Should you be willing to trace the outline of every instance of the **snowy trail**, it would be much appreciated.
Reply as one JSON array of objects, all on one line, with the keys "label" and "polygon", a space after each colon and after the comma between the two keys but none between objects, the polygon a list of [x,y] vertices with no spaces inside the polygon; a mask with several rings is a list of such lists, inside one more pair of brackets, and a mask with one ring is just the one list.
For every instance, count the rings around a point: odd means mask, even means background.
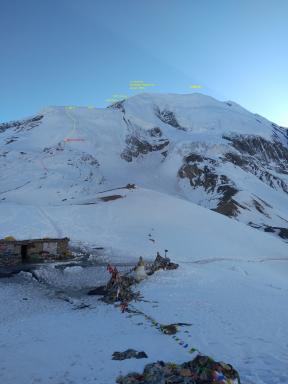
[{"label": "snowy trail", "polygon": [[56,234],[56,237],[60,238],[63,237],[63,232],[53,219],[49,216],[46,210],[42,207],[37,206],[37,208],[39,212],[45,219],[45,220],[49,222],[50,226],[52,226],[52,227]]},{"label": "snowy trail", "polygon": [[65,109],[65,113],[69,120],[72,121],[73,127],[72,125],[72,129],[68,132],[68,134],[64,140],[64,143],[76,141],[79,142],[85,141],[84,139],[80,138],[81,136],[79,128],[80,124],[80,122],[79,118],[72,114],[74,113],[70,112],[75,109],[77,108],[75,107],[66,107]]},{"label": "snowy trail", "polygon": [[[40,378],[44,383],[63,384],[93,383],[112,384],[119,372],[141,371],[146,363],[158,360],[181,362],[189,360],[192,356],[184,346],[170,336],[164,335],[142,316],[121,314],[119,309],[99,303],[95,297],[74,297],[68,302],[57,300],[47,292],[47,287],[22,277],[21,283],[15,279],[6,281],[0,279],[0,306],[6,310],[0,313],[0,355],[0,380],[8,384],[36,384]],[[239,370],[243,384],[286,384],[286,374],[288,351],[288,336],[286,330],[288,320],[287,307],[288,282],[279,262],[271,260],[267,263],[235,262],[227,260],[212,264],[181,263],[180,268],[174,271],[160,271],[138,286],[146,300],[132,305],[162,324],[183,322],[193,324],[189,327],[179,327],[178,337],[186,343],[213,358],[231,363]],[[149,359],[118,362],[110,360],[114,351],[121,351],[129,348],[146,351]],[[81,278],[87,275],[84,269],[72,278],[81,285]],[[90,304],[91,309],[75,310],[81,303]],[[18,362],[19,370],[14,369],[15,358]]]},{"label": "snowy trail", "polygon": [[16,187],[9,190],[2,191],[1,190],[0,195],[8,192],[18,190],[31,183],[31,181],[29,181],[25,182],[25,183],[21,185]]},{"label": "snowy trail", "polygon": [[[262,125],[256,122],[255,116],[235,104],[229,106],[203,95],[145,95],[137,96],[125,101],[120,109],[111,108],[88,111],[84,108],[54,107],[35,128],[20,123],[18,139],[8,143],[9,131],[1,132],[1,167],[5,172],[1,196],[0,229],[1,237],[12,235],[19,239],[69,236],[71,243],[84,245],[88,249],[103,248],[103,259],[117,263],[135,261],[142,255],[146,261],[168,248],[168,257],[181,265],[177,271],[160,272],[138,286],[146,301],[136,303],[135,307],[162,323],[192,322],[189,333],[179,330],[179,337],[204,353],[233,364],[239,370],[244,384],[287,384],[288,327],[287,303],[288,282],[287,244],[278,237],[246,226],[249,222],[287,227],[287,193],[278,189],[274,178],[275,189],[250,172],[222,159],[232,147],[223,136],[237,133],[247,137],[257,134],[271,143],[272,124],[261,117]],[[101,280],[88,269],[61,272],[49,266],[40,271],[46,284],[38,284],[26,273],[9,280],[0,278],[0,383],[11,384],[90,384],[112,384],[119,373],[142,369],[145,363],[161,359],[182,362],[190,357],[182,345],[161,334],[141,318],[120,313],[118,308],[102,305],[93,298],[84,297],[84,290]],[[237,194],[238,202],[247,207],[238,218],[241,223],[193,204],[198,201],[212,209],[214,196],[200,188],[194,189],[188,180],[181,186],[179,182],[179,171],[189,154],[211,158],[211,177],[227,176],[241,192]],[[142,349],[149,355],[148,361],[112,362],[111,353],[128,348]],[[100,195],[128,182],[137,184],[136,189],[122,193],[119,199],[101,200]],[[275,162],[265,168],[286,183],[287,176],[276,169],[287,164],[276,153]],[[258,158],[269,160],[267,150],[262,156],[264,141],[254,140]],[[54,294],[59,290],[71,293],[68,303]],[[68,141],[78,141],[81,133],[86,140],[84,147]],[[173,126],[173,117],[184,127],[187,132]],[[157,150],[166,140],[170,141],[164,152]],[[45,160],[44,153],[58,154],[54,159]],[[247,140],[247,153],[253,153],[253,144]],[[82,301],[91,307],[77,310]],[[123,120],[122,106],[125,111],[128,127]],[[155,114],[155,106],[166,115]],[[79,289],[80,294],[72,297],[71,292]],[[265,170],[252,162],[258,172]],[[127,151],[128,160],[123,159],[123,151]],[[42,164],[35,154],[43,155]],[[33,183],[22,185],[33,177]],[[198,164],[205,167],[205,161]]]},{"label": "snowy trail", "polygon": [[288,261],[288,257],[286,258],[268,258],[270,257],[263,259],[259,258],[258,260],[256,259],[242,258],[244,259],[236,258],[216,258],[202,259],[191,261],[179,261],[181,260],[177,261],[182,264],[207,264],[212,263],[225,261],[240,262],[246,262],[259,263],[273,261],[280,261],[280,262],[284,261]]},{"label": "snowy trail", "polygon": [[[71,122],[72,119],[73,126],[69,133],[71,132],[71,137],[75,136],[74,135],[77,131],[77,127],[79,124],[79,120],[75,118],[73,114],[71,113],[72,107],[67,107],[66,109],[65,107],[65,112]],[[69,137],[68,135],[67,137]]]},{"label": "snowy trail", "polygon": [[[74,114],[71,113],[71,109],[74,109],[76,107],[69,107],[65,108],[65,113],[69,121],[72,121],[73,126],[72,127],[68,132],[68,133],[63,140],[64,144],[65,145],[67,141],[71,141],[69,139],[73,138],[79,127],[79,119],[78,119],[72,115]],[[54,158],[54,155],[48,155],[50,156],[45,155],[44,156],[40,156],[37,160],[42,168],[43,168],[45,172],[49,172],[49,170],[45,164],[44,161],[47,159]],[[49,113],[51,114],[51,110]],[[47,113],[49,112],[44,112]],[[69,135],[70,133],[70,137]]]}]

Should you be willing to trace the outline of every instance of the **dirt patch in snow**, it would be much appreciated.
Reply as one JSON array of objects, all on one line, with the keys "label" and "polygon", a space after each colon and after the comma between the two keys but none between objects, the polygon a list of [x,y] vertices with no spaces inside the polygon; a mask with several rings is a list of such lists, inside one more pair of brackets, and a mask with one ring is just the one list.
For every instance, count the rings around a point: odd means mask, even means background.
[{"label": "dirt patch in snow", "polygon": [[113,201],[121,198],[123,198],[126,196],[119,195],[112,195],[108,196],[105,196],[98,199],[105,202]]}]

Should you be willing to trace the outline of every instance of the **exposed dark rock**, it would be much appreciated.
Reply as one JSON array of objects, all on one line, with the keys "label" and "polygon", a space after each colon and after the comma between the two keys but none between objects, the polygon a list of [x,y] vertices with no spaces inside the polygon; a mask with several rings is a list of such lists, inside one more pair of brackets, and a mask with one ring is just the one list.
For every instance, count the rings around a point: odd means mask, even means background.
[{"label": "exposed dark rock", "polygon": [[158,127],[154,127],[156,128],[153,128],[148,131],[151,137],[162,137],[163,134],[160,128]]},{"label": "exposed dark rock", "polygon": [[279,229],[279,236],[283,239],[288,239],[288,228],[280,228],[274,227],[277,229]]},{"label": "exposed dark rock", "polygon": [[163,133],[159,127],[155,127],[151,129],[147,130],[142,128],[136,124],[132,122],[127,118],[123,115],[123,119],[127,127],[129,133],[126,137],[126,147],[121,154],[121,158],[128,162],[132,162],[134,157],[135,158],[141,155],[146,155],[151,152],[160,151],[167,147],[169,144],[169,140],[163,137]]},{"label": "exposed dark rock", "polygon": [[43,150],[43,152],[50,155],[54,155],[56,152],[57,151],[64,151],[64,145],[65,144],[59,143],[55,146],[51,147],[45,147]]},{"label": "exposed dark rock", "polygon": [[220,193],[222,196],[216,208],[211,210],[223,214],[229,217],[236,217],[239,212],[239,208],[245,209],[247,208],[243,206],[238,203],[233,197],[238,191],[236,188],[232,187],[229,185],[220,185],[217,189],[217,193]]},{"label": "exposed dark rock", "polygon": [[136,189],[136,185],[134,184],[132,184],[128,183],[125,188],[128,189]]},{"label": "exposed dark rock", "polygon": [[182,364],[166,363],[162,361],[146,365],[146,366],[142,374],[136,373],[131,373],[126,376],[119,376],[116,381],[119,384],[177,384],[212,384],[216,382],[223,383],[227,383],[240,384],[240,378],[238,373],[231,365],[220,362],[216,362],[212,359],[210,357],[198,355],[195,359]]},{"label": "exposed dark rock", "polygon": [[92,166],[94,166],[99,167],[100,165],[97,159],[93,156],[91,154],[83,153],[80,158],[81,161],[86,163]]},{"label": "exposed dark rock", "polygon": [[100,197],[99,200],[101,200],[105,202],[113,201],[119,199],[123,198],[125,196],[119,195],[112,195],[108,196]]},{"label": "exposed dark rock", "polygon": [[124,105],[125,99],[122,100],[117,102],[116,102],[112,104],[107,107],[109,109],[118,109],[123,113],[125,113],[125,110]]},{"label": "exposed dark rock", "polygon": [[269,218],[270,218],[265,211],[265,209],[257,200],[253,199],[252,202],[257,211]]},{"label": "exposed dark rock", "polygon": [[145,155],[151,152],[157,151],[161,151],[162,150],[169,145],[169,140],[165,139],[160,139],[156,142],[151,143],[144,139],[133,135],[131,135],[126,138],[126,142],[127,146],[125,150],[121,153],[121,158],[129,162],[130,162],[134,159],[132,158],[137,158],[140,154]]},{"label": "exposed dark rock", "polygon": [[168,151],[165,151],[161,152],[161,156],[162,154],[164,158],[166,158],[168,154]]},{"label": "exposed dark rock", "polygon": [[288,163],[288,148],[283,145],[280,141],[274,140],[269,141],[260,136],[235,135],[233,136],[224,136],[223,138],[229,141],[234,148],[244,155],[249,155],[259,160],[264,164],[270,165],[268,163],[272,161],[278,164],[287,167]]},{"label": "exposed dark rock", "polygon": [[171,335],[173,335],[177,333],[177,326],[174,324],[171,324],[167,325],[162,325],[160,326],[161,330],[164,334]]},{"label": "exposed dark rock", "polygon": [[91,305],[89,304],[82,303],[78,305],[73,308],[74,310],[78,310],[89,309],[91,308]]},{"label": "exposed dark rock", "polygon": [[[229,162],[245,171],[250,173],[257,177],[263,182],[273,189],[279,189],[288,194],[288,185],[285,178],[280,176],[288,174],[288,131],[275,125],[274,127],[274,138],[270,140],[254,135],[236,135],[222,136],[233,148],[233,150],[228,150],[223,156],[218,158],[217,160],[202,156],[197,153],[192,153],[188,156],[184,158],[184,162],[178,173],[179,178],[188,178],[192,189],[203,188],[207,194],[207,199],[213,200],[217,205],[213,210],[231,217],[237,217],[242,209],[246,209],[251,210],[248,205],[243,205],[238,202],[236,196],[239,190],[235,184],[225,175],[220,175],[218,169],[222,162]],[[260,199],[252,199],[252,203],[256,211],[270,219],[270,217],[266,211],[266,207],[273,208]],[[277,233],[281,238],[285,232],[279,230]]]},{"label": "exposed dark rock", "polygon": [[255,157],[260,160],[265,162],[272,161],[277,161],[275,162],[283,161],[287,166],[288,160],[288,149],[283,146],[281,142],[275,141],[269,141],[260,136],[236,135],[232,136],[223,136],[223,138],[229,141],[233,147],[243,154],[247,154]]},{"label": "exposed dark rock", "polygon": [[[235,135],[233,136],[224,136],[223,138],[229,141],[234,148],[238,151],[238,153],[232,152],[225,153],[225,160],[226,160],[240,167],[247,172],[249,172],[256,176],[262,181],[274,189],[281,188],[284,192],[288,193],[288,184],[281,178],[281,174],[288,174],[288,149],[281,142],[276,140],[272,141],[269,141],[259,136],[253,136]],[[275,171],[279,173],[279,177],[275,175]]]},{"label": "exposed dark rock", "polygon": [[169,111],[165,109],[161,111],[159,108],[160,107],[155,107],[155,113],[158,118],[163,122],[175,128],[186,131],[186,129],[180,126],[173,112]]},{"label": "exposed dark rock", "polygon": [[18,137],[14,136],[12,137],[11,137],[7,139],[5,144],[7,145],[17,141]]},{"label": "exposed dark rock", "polygon": [[[211,168],[206,165],[200,166],[198,164],[189,162],[183,165],[180,169],[178,173],[180,178],[189,178],[190,184],[193,188],[199,187],[203,187],[208,192],[212,192],[216,189],[217,183],[219,179],[219,175]],[[227,176],[221,175],[225,178]]]},{"label": "exposed dark rock", "polygon": [[166,257],[163,257],[158,253],[154,262],[147,268],[149,269],[147,273],[148,275],[152,275],[155,272],[161,269],[165,270],[169,270],[176,269],[180,266],[178,264],[174,263],[171,262],[170,258]]},{"label": "exposed dark rock", "polygon": [[144,351],[138,352],[136,350],[132,349],[129,349],[123,352],[114,352],[112,356],[112,359],[115,360],[124,360],[133,358],[138,359],[146,358],[148,357],[146,353]]},{"label": "exposed dark rock", "polygon": [[42,115],[36,115],[36,116],[29,119],[27,119],[19,121],[14,121],[0,124],[0,133],[5,131],[8,129],[13,129],[13,127],[16,132],[19,132],[25,129],[28,130],[29,130],[39,125],[44,116]]},{"label": "exposed dark rock", "polygon": [[282,143],[288,147],[288,129],[283,127],[277,126],[276,124],[272,123],[273,131],[273,136],[274,140]]},{"label": "exposed dark rock", "polygon": [[192,153],[184,159],[186,164],[188,164],[196,162],[201,163],[205,160],[206,160],[210,163],[214,165],[217,162],[213,159],[207,158],[195,153]]},{"label": "exposed dark rock", "polygon": [[249,161],[244,158],[245,157],[239,155],[236,153],[231,152],[227,152],[225,155],[226,160],[242,168],[243,167],[247,166],[249,163]]},{"label": "exposed dark rock", "polygon": [[193,152],[190,156],[185,157],[183,166],[179,169],[178,176],[181,178],[188,178],[190,184],[193,189],[203,187],[205,191],[213,197],[214,196],[218,200],[217,207],[212,210],[224,214],[230,217],[237,216],[240,206],[233,198],[238,191],[233,182],[225,175],[218,174],[216,168],[218,164],[216,160],[202,156]]},{"label": "exposed dark rock", "polygon": [[262,230],[265,232],[269,233],[273,233],[277,235],[284,240],[288,240],[288,226],[287,228],[283,227],[276,227],[263,224],[262,225],[256,224],[252,222],[250,222],[247,224],[254,228]]}]

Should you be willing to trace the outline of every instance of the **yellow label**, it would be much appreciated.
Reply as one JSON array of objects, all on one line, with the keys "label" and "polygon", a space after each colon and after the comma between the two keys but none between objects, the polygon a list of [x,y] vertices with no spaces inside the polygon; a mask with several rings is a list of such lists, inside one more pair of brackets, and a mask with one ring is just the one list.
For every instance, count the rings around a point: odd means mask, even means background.
[{"label": "yellow label", "polygon": [[134,81],[130,81],[129,86],[130,89],[135,90],[137,89],[142,90],[146,88],[147,87],[153,87],[157,85],[153,83],[147,83],[142,80],[132,80]]}]

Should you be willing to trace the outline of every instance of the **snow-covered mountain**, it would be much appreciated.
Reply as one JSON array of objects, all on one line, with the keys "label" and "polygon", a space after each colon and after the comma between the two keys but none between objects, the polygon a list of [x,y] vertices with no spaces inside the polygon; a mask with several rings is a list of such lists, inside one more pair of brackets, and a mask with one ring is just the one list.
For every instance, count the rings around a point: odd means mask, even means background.
[{"label": "snow-covered mountain", "polygon": [[[158,360],[180,362],[191,360],[191,354],[185,344],[158,332],[143,318],[121,313],[117,307],[109,306],[86,294],[86,290],[108,281],[107,269],[96,264],[100,261],[132,265],[142,256],[146,262],[153,260],[157,251],[169,250],[168,255],[181,266],[176,271],[161,271],[139,284],[139,289],[145,300],[133,303],[132,309],[141,310],[162,324],[192,323],[188,330],[179,330],[180,341],[216,359],[233,364],[239,372],[242,381],[248,384],[273,384],[286,383],[287,349],[287,283],[288,161],[287,130],[251,113],[232,102],[220,102],[204,95],[154,95],[142,94],[102,109],[71,107],[48,108],[32,118],[0,125],[0,238],[11,235],[18,239],[69,236],[72,244],[88,251],[91,264],[83,268],[76,266],[59,269],[56,263],[41,265],[37,271],[42,277],[41,284],[23,271],[12,279],[0,279],[0,320],[1,358],[0,383],[12,384],[38,382],[69,383],[78,382],[111,384],[118,375],[134,371],[142,372],[145,364]],[[111,361],[112,353],[129,348],[146,351],[148,359],[131,359],[120,362]],[[15,360],[21,365],[15,370]]]},{"label": "snow-covered mountain", "polygon": [[32,118],[0,125],[0,203],[5,204],[52,205],[63,206],[96,202],[98,192],[121,187],[129,183],[147,189],[189,201],[265,231],[277,234],[284,239],[288,239],[288,130],[250,112],[233,102],[220,102],[208,96],[196,93],[188,95],[166,94],[141,94],[114,104],[105,109],[78,107],[53,107],[45,109]]}]

